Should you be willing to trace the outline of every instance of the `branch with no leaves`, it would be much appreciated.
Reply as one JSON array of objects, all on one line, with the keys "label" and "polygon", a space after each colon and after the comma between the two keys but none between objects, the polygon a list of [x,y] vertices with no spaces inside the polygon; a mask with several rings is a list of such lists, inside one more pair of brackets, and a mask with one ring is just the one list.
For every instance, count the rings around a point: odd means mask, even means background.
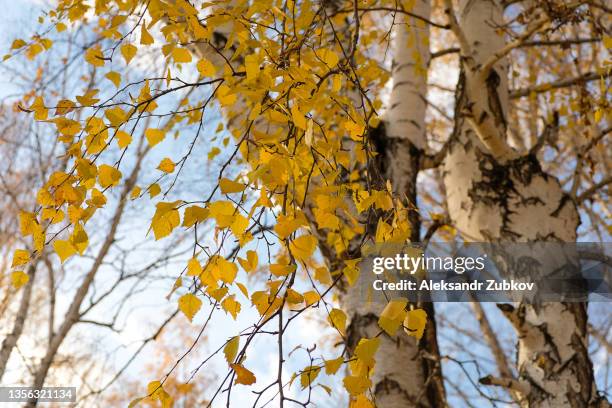
[{"label": "branch with no leaves", "polygon": [[515,99],[528,96],[534,93],[538,94],[547,92],[553,89],[566,88],[575,85],[584,83],[602,78],[608,78],[612,74],[609,70],[601,73],[593,72],[586,73],[572,78],[563,79],[555,82],[524,88],[514,90],[510,92],[510,98]]},{"label": "branch with no leaves", "polygon": [[549,16],[545,14],[537,19],[525,32],[512,42],[506,44],[503,48],[492,55],[483,65],[481,69],[481,74],[485,79],[489,74],[489,73],[495,64],[508,54],[512,50],[519,47],[534,34],[546,26],[549,21]]},{"label": "branch with no leaves", "polygon": [[530,388],[529,384],[517,380],[512,378],[502,377],[496,377],[489,375],[479,379],[479,383],[486,385],[497,386],[505,388],[509,390],[515,391],[523,395],[528,395]]},{"label": "branch with no leaves", "polygon": [[612,176],[608,176],[592,186],[583,192],[575,198],[577,204],[580,204],[599,192],[603,188],[611,184],[612,184]]},{"label": "branch with no leaves", "polygon": [[[455,35],[460,45],[461,53],[465,56],[471,56],[472,54],[470,46],[468,41],[458,21],[453,7],[452,0],[445,0],[444,4],[445,8],[444,12],[447,14],[449,22],[448,25]],[[466,63],[468,66],[472,65],[472,61],[470,58],[466,58]]]}]

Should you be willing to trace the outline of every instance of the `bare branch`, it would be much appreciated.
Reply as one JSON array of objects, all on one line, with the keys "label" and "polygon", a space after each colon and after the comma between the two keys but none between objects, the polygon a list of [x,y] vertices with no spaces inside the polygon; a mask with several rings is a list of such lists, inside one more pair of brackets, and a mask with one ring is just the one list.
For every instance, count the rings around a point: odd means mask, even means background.
[{"label": "bare branch", "polygon": [[576,77],[564,79],[554,82],[514,90],[510,92],[510,98],[515,99],[528,96],[533,93],[538,94],[547,92],[554,89],[564,88],[584,83],[602,78],[608,78],[612,73],[608,71],[603,73],[592,72],[586,73]]}]

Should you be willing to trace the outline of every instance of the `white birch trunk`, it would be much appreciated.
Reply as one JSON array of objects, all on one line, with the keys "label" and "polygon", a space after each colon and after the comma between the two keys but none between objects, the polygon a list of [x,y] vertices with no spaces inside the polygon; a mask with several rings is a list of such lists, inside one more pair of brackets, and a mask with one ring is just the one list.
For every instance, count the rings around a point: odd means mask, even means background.
[{"label": "white birch trunk", "polygon": [[[428,64],[429,56],[429,28],[424,22],[398,13],[392,33],[392,88],[383,124],[379,129],[373,130],[373,138],[379,152],[378,169],[386,179],[390,180],[395,194],[403,200],[407,208],[413,208],[409,214],[412,231],[411,241],[419,242],[420,219],[416,207],[416,183],[420,160],[426,145],[426,125],[425,120]],[[372,388],[377,406],[387,408],[422,407],[441,407],[446,405],[444,389],[439,362],[434,360],[438,354],[432,304],[420,306],[427,309],[429,321],[425,337],[419,342],[402,332],[393,339],[383,334],[376,358],[376,365],[372,379]],[[360,337],[372,337],[380,331],[377,323],[381,305],[368,305],[356,288],[350,288],[344,299],[344,307],[351,315],[348,345],[353,348]],[[430,4],[428,0],[418,0],[410,11],[427,19],[430,14]],[[361,280],[367,280],[369,276],[362,276]],[[368,285],[362,281],[360,286]]]},{"label": "white birch trunk", "polygon": [[[550,241],[575,242],[579,218],[575,204],[562,189],[557,179],[543,171],[535,157],[529,156],[517,158],[498,142],[505,141],[508,98],[507,74],[508,66],[505,59],[496,62],[488,73],[483,74],[483,67],[505,44],[503,34],[494,28],[503,22],[502,8],[497,0],[483,1],[461,0],[459,25],[464,37],[462,47],[462,73],[457,90],[456,123],[453,140],[443,166],[449,213],[451,220],[464,239],[475,241]],[[517,357],[519,378],[488,381],[482,383],[507,387],[519,392],[521,406],[554,408],[608,406],[596,396],[592,367],[587,350],[587,325],[586,303],[545,303],[537,307],[523,303],[516,307],[504,304],[501,308],[516,328],[518,334]]]}]

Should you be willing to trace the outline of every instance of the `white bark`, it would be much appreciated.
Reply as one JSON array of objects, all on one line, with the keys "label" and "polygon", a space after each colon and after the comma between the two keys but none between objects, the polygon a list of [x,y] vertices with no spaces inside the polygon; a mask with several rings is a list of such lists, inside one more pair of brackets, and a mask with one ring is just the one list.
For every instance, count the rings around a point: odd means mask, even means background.
[{"label": "white bark", "polygon": [[[395,194],[402,199],[408,208],[416,208],[416,180],[420,161],[426,145],[426,125],[425,121],[427,80],[427,69],[429,57],[429,27],[422,22],[406,15],[397,14],[392,33],[392,88],[382,128],[373,130],[373,138],[381,156],[378,162],[379,170],[384,178],[390,180]],[[446,405],[439,361],[434,361],[438,353],[432,304],[430,304],[419,306],[428,309],[429,321],[425,336],[420,342],[400,331],[394,339],[382,334],[372,381],[372,388],[377,406],[386,408],[421,407],[438,407]],[[380,331],[377,321],[383,305],[367,303],[359,288],[372,287],[366,282],[373,277],[363,271],[359,284],[349,290],[343,298],[345,310],[349,311],[351,318],[348,343],[351,349],[361,337],[372,337]],[[411,210],[409,217],[412,230],[411,241],[419,241],[420,220],[417,211]],[[426,18],[430,15],[430,4],[428,0],[418,0],[411,12]]]},{"label": "white bark", "polygon": [[[466,240],[481,241],[550,241],[575,242],[579,218],[576,206],[562,189],[557,179],[543,172],[534,156],[519,157],[505,145],[507,109],[509,98],[507,83],[508,66],[506,60],[495,58],[505,46],[503,34],[494,28],[502,22],[502,6],[496,1],[462,0],[457,36],[461,37],[462,75],[457,91],[456,126],[449,152],[444,162],[444,182],[447,194],[449,214],[455,227]],[[537,307],[524,303],[515,308],[506,304],[502,309],[518,331],[518,379],[488,379],[482,383],[509,387],[521,395],[521,405],[525,407],[575,407],[604,406],[596,395],[592,367],[587,351],[586,304],[545,303]],[[494,58],[496,62],[484,76],[483,71]]]}]

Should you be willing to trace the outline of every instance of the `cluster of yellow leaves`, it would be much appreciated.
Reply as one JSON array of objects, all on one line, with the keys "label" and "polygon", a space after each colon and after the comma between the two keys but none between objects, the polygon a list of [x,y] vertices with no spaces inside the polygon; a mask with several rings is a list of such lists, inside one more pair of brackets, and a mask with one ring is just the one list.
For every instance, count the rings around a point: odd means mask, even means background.
[{"label": "cluster of yellow leaves", "polygon": [[427,313],[422,309],[417,309],[407,310],[408,300],[399,298],[391,300],[385,307],[379,317],[378,324],[389,336],[394,336],[399,328],[402,326],[407,334],[414,337],[419,341],[424,333],[427,321]]},{"label": "cluster of yellow leaves", "polygon": [[[97,16],[96,32],[114,47],[108,47],[98,42],[85,51],[83,58],[117,89],[127,81],[116,68],[117,64],[135,64],[156,43],[169,66],[166,78],[129,84],[129,101],[97,107],[102,98],[93,87],[69,100],[51,101],[33,95],[28,102],[36,120],[53,122],[73,168],[52,175],[37,195],[40,212],[23,214],[20,219],[24,235],[32,236],[34,252],[43,249],[47,226],[63,222],[72,227],[52,244],[62,262],[86,249],[88,242],[85,225],[98,209],[105,207],[107,190],[121,185],[124,178],[118,163],[104,163],[100,154],[115,146],[125,154],[135,138],[143,137],[151,149],[164,142],[176,124],[191,125],[200,123],[203,116],[202,101],[185,99],[168,124],[137,130],[127,124],[138,115],[157,112],[159,96],[173,93],[173,72],[194,72],[209,87],[228,122],[239,159],[246,167],[237,178],[220,177],[214,199],[192,206],[181,200],[157,202],[150,227],[156,241],[167,237],[178,228],[188,229],[205,222],[214,224],[217,233],[226,239],[230,234],[241,247],[237,260],[197,254],[186,263],[186,275],[197,282],[201,291],[184,294],[178,298],[178,308],[191,321],[202,307],[201,292],[215,301],[235,320],[243,307],[236,297],[241,293],[263,317],[271,317],[285,305],[309,308],[322,300],[316,287],[301,292],[285,283],[303,267],[314,267],[314,281],[326,286],[333,284],[332,276],[343,275],[352,286],[359,278],[359,259],[346,259],[332,271],[314,262],[317,247],[322,241],[343,260],[351,241],[365,233],[365,220],[372,212],[387,214],[376,224],[375,242],[403,242],[410,234],[406,208],[392,198],[391,188],[371,189],[362,180],[369,178],[368,163],[374,153],[369,150],[368,129],[378,125],[377,111],[383,103],[378,99],[367,100],[359,107],[354,98],[364,89],[383,89],[389,74],[373,59],[358,50],[348,59],[339,43],[353,41],[352,33],[326,31],[327,19],[317,11],[318,3],[307,0],[296,5],[289,19],[283,10],[286,5],[279,0],[234,3],[231,10],[204,2],[207,17],[203,25],[200,11],[187,1],[148,0],[145,15],[137,24],[128,17],[139,4],[136,0],[97,2],[93,5],[63,0],[49,16],[59,25],[83,20],[88,12]],[[365,395],[379,340],[362,339],[350,364],[351,374],[344,382],[358,407],[369,406]],[[275,260],[266,268],[260,268],[257,252],[245,247],[254,239],[255,214],[261,210],[276,217],[273,232],[281,245]],[[381,317],[381,328],[391,334],[402,324],[420,338],[422,317],[400,303],[389,307]],[[197,55],[183,44],[210,42],[218,28],[228,35],[222,59]],[[236,383],[249,385],[257,379],[236,357],[239,339],[233,337],[223,351],[236,377]],[[246,274],[262,271],[270,276],[265,289],[251,293],[238,279],[239,265]],[[346,334],[348,316],[340,309],[331,309],[327,321],[342,335]],[[311,365],[301,375],[302,387],[310,386],[322,368]],[[177,163],[165,156],[156,167],[164,176],[175,172]],[[286,39],[281,44],[268,28],[276,25],[279,20],[285,21]],[[360,42],[376,44],[378,30],[361,27]],[[153,383],[151,397],[166,404],[169,398],[161,386]],[[340,357],[324,363],[327,374],[335,374],[344,360]],[[162,192],[157,181],[145,188],[152,200]],[[22,267],[30,260],[30,253],[14,257],[15,267]],[[222,150],[214,145],[208,155],[209,161],[218,158]],[[142,188],[132,185],[130,198],[142,198]],[[23,285],[26,277],[15,271],[14,286]],[[32,46],[22,41],[14,43],[14,50]],[[329,20],[341,25],[343,17],[339,14]],[[182,278],[178,278],[171,293],[182,287]],[[45,46],[44,39],[33,42]]]}]

